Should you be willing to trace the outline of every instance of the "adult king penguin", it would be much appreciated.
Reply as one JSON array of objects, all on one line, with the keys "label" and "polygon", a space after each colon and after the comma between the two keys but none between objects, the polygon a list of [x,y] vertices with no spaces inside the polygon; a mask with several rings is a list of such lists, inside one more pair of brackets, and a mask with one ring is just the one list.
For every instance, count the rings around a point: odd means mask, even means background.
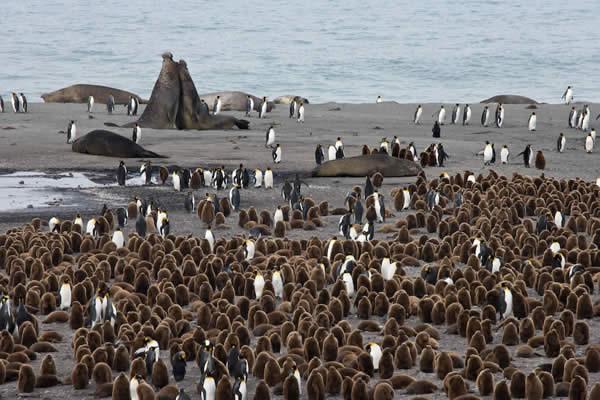
[{"label": "adult king penguin", "polygon": [[217,95],[214,102],[213,107],[213,115],[216,115],[220,113],[222,106],[222,101],[219,95]]},{"label": "adult king penguin", "polygon": [[4,101],[1,95],[0,97],[0,113],[4,113],[5,112],[4,107]]},{"label": "adult king penguin", "polygon": [[331,161],[336,159],[336,153],[337,151],[334,145],[329,145],[328,150],[328,160]]},{"label": "adult king penguin", "polygon": [[132,134],[132,141],[133,141],[138,144],[140,144],[141,140],[142,133],[141,128],[137,123],[134,123]]},{"label": "adult king penguin", "polygon": [[497,106],[495,116],[496,127],[501,128],[503,124],[504,120],[504,108],[502,104],[500,102]]},{"label": "adult king penguin", "polygon": [[282,151],[280,145],[281,144],[277,144],[275,148],[273,149],[272,154],[273,162],[277,164],[282,162]]},{"label": "adult king penguin", "polygon": [[489,107],[487,106],[485,106],[482,113],[481,120],[481,125],[485,127],[489,126],[488,125],[489,115]]},{"label": "adult king penguin", "polygon": [[594,145],[594,141],[591,134],[588,134],[585,141],[585,151],[588,153],[592,153]]},{"label": "adult king penguin", "polygon": [[298,104],[296,100],[294,100],[290,103],[289,112],[289,118],[293,118],[296,116],[297,112]]},{"label": "adult king penguin", "polygon": [[111,115],[115,107],[115,100],[113,96],[111,95],[109,95],[107,101],[107,112]]},{"label": "adult king penguin", "polygon": [[564,99],[566,105],[567,104],[571,104],[571,103],[573,99],[573,91],[571,86],[569,85],[565,91],[561,98]]},{"label": "adult king penguin", "polygon": [[466,104],[464,110],[463,115],[463,119],[462,124],[464,125],[468,125],[470,121],[472,114],[471,108],[469,104]]},{"label": "adult king penguin", "polygon": [[446,116],[446,111],[443,105],[441,105],[437,117],[437,121],[440,125],[444,125]]},{"label": "adult king penguin", "polygon": [[19,93],[19,96],[21,104],[21,110],[23,113],[27,113],[28,109],[28,103],[26,98],[24,94],[23,93]]},{"label": "adult king penguin", "polygon": [[415,125],[419,124],[420,119],[422,115],[423,110],[422,105],[418,105],[416,110],[415,111],[413,119],[413,121]]},{"label": "adult king penguin", "polygon": [[523,155],[524,166],[528,168],[533,164],[534,154],[530,144],[528,144],[524,150],[516,156]]},{"label": "adult king penguin", "polygon": [[484,165],[489,165],[494,162],[494,151],[493,144],[489,143],[489,141],[486,141],[486,146],[485,146],[483,154],[484,158]]},{"label": "adult king penguin", "polygon": [[125,186],[126,184],[127,173],[127,169],[124,162],[120,160],[119,166],[117,172],[117,181],[119,186]]},{"label": "adult king penguin", "polygon": [[461,109],[460,104],[456,104],[453,109],[452,114],[451,124],[458,124],[459,119],[460,117],[460,113]]},{"label": "adult king penguin", "polygon": [[265,147],[271,147],[275,142],[275,132],[274,127],[272,124],[267,131],[266,134],[265,143]]},{"label": "adult king penguin", "polygon": [[267,98],[268,97],[264,96],[259,107],[259,118],[265,118],[265,115],[267,111]]},{"label": "adult king penguin", "polygon": [[529,118],[528,123],[528,130],[531,131],[535,131],[536,129],[536,123],[537,119],[536,114],[535,112],[532,112]]},{"label": "adult king penguin", "polygon": [[305,110],[304,103],[300,101],[300,105],[298,109],[298,117],[297,121],[301,123],[304,123],[305,121]]},{"label": "adult king penguin", "polygon": [[323,149],[321,144],[318,144],[315,151],[315,160],[318,165],[322,164],[322,163],[324,160],[324,154]]},{"label": "adult king penguin", "polygon": [[247,95],[246,104],[246,116],[250,116],[250,112],[253,111],[254,107],[254,103],[253,98],[249,95]]},{"label": "adult king penguin", "polygon": [[20,111],[20,104],[19,99],[16,93],[12,92],[14,93],[11,93],[11,101],[12,107],[14,112],[17,113]]},{"label": "adult king penguin", "polygon": [[564,134],[562,133],[560,133],[560,135],[558,139],[557,140],[557,150],[559,153],[563,153],[566,147],[566,138]]},{"label": "adult king penguin", "polygon": [[93,108],[94,104],[94,96],[91,96],[91,94],[88,98],[88,102],[87,109],[88,113],[92,113]]},{"label": "adult king penguin", "polygon": [[504,145],[501,151],[501,163],[504,164],[508,164],[508,161],[510,153],[508,147],[505,145]]},{"label": "adult king penguin", "polygon": [[67,143],[69,144],[73,143],[76,139],[76,124],[74,120],[70,120],[68,125],[67,132]]}]

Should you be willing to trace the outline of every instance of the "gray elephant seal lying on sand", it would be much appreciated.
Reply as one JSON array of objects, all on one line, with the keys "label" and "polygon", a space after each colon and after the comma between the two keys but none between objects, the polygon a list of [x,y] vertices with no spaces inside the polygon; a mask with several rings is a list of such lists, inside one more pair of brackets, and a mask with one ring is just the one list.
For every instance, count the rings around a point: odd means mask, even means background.
[{"label": "gray elephant seal lying on sand", "polygon": [[325,162],[314,169],[312,173],[312,177],[328,177],[351,176],[358,176],[362,177],[379,172],[386,177],[393,177],[416,176],[421,171],[421,167],[411,160],[400,159],[383,154],[375,154],[373,155],[365,155],[329,161]]},{"label": "gray elephant seal lying on sand", "polygon": [[482,101],[480,103],[484,104],[491,103],[514,104],[538,104],[535,100],[527,97],[516,95],[498,95]]},{"label": "gray elephant seal lying on sand", "polygon": [[[95,103],[106,104],[109,95],[113,96],[116,104],[127,104],[130,96],[140,97],[130,92],[109,87],[99,85],[79,84],[70,86],[48,93],[46,93],[41,96],[45,103],[87,103],[89,96],[94,96]],[[146,100],[140,99],[140,103],[145,103]]]},{"label": "gray elephant seal lying on sand", "polygon": [[72,151],[80,153],[113,157],[126,158],[166,158],[166,157],[147,150],[129,139],[112,132],[104,130],[95,130],[74,141],[72,145]]}]

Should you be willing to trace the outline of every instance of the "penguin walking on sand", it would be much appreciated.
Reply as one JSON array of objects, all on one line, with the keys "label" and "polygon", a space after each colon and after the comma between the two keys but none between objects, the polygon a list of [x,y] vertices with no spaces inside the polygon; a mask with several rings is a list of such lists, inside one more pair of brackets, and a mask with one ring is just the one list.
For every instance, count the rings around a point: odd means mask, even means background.
[{"label": "penguin walking on sand", "polygon": [[132,141],[136,143],[136,144],[140,144],[141,140],[142,133],[141,128],[137,123],[134,123],[132,134]]},{"label": "penguin walking on sand", "polygon": [[305,121],[305,109],[303,101],[302,103],[301,101],[298,110],[298,117],[297,121],[300,123],[304,123]]},{"label": "penguin walking on sand", "polygon": [[107,101],[107,112],[111,115],[115,107],[115,100],[113,96],[111,95],[109,95]]},{"label": "penguin walking on sand", "polygon": [[76,124],[74,120],[70,120],[68,125],[67,132],[67,144],[69,144],[73,143],[76,139],[76,130],[77,132]]},{"label": "penguin walking on sand", "polygon": [[321,144],[318,144],[315,151],[315,160],[317,164],[318,165],[322,164],[322,163],[324,160],[324,154],[323,149]]},{"label": "penguin walking on sand", "polygon": [[289,113],[289,118],[294,118],[297,114],[298,104],[296,100],[292,100],[291,104],[290,102]]},{"label": "penguin walking on sand", "polygon": [[514,314],[513,313],[513,297],[512,293],[508,287],[507,283],[501,283],[501,294],[499,298],[498,311],[500,315],[500,320],[502,321]]},{"label": "penguin walking on sand", "polygon": [[559,153],[563,153],[566,147],[566,139],[565,135],[561,132],[558,139],[557,140],[557,150]]},{"label": "penguin walking on sand", "polygon": [[466,104],[464,109],[463,116],[462,124],[464,125],[468,125],[470,121],[472,115],[472,111],[470,105],[468,104]]},{"label": "penguin walking on sand", "polygon": [[273,189],[274,180],[273,177],[273,173],[271,169],[269,168],[268,167],[265,171],[264,176],[264,185],[265,189]]},{"label": "penguin walking on sand", "polygon": [[505,144],[502,148],[501,153],[501,163],[504,164],[508,164],[509,157],[510,153],[508,148]]},{"label": "penguin walking on sand", "polygon": [[265,144],[265,148],[272,147],[272,146],[275,142],[275,132],[274,127],[272,124],[268,129],[266,133]]},{"label": "penguin walking on sand", "polygon": [[585,132],[586,132],[589,130],[590,120],[590,112],[588,106],[586,105],[585,107],[584,114],[581,125],[581,130]]},{"label": "penguin walking on sand", "polygon": [[265,96],[263,96],[261,103],[259,107],[259,118],[265,118],[266,112],[267,114],[267,97]]},{"label": "penguin walking on sand", "polygon": [[117,181],[119,186],[125,186],[126,184],[127,173],[127,169],[124,162],[120,160],[119,166],[117,170]]},{"label": "penguin walking on sand", "polygon": [[[437,121],[440,125],[444,125],[446,116],[446,111],[443,105],[441,105],[436,118]],[[435,114],[434,115],[435,117]]]},{"label": "penguin walking on sand", "polygon": [[281,163],[282,159],[282,151],[280,145],[281,144],[277,144],[275,148],[273,149],[272,154],[273,162],[276,164]]},{"label": "penguin walking on sand", "polygon": [[485,106],[482,113],[481,120],[481,125],[485,127],[489,126],[488,125],[489,117],[489,106]]},{"label": "penguin walking on sand", "polygon": [[422,105],[419,104],[416,109],[414,115],[413,119],[413,123],[416,125],[418,125],[423,111]]},{"label": "penguin walking on sand", "polygon": [[133,112],[135,105],[135,101],[133,97],[133,96],[130,95],[127,104],[127,115],[130,116],[134,115]]},{"label": "penguin walking on sand", "polygon": [[496,109],[495,118],[496,126],[499,128],[501,128],[503,124],[504,120],[504,108],[502,104],[500,103],[499,102]]},{"label": "penguin walking on sand", "polygon": [[70,278],[66,278],[59,292],[59,310],[69,310],[71,306],[71,285],[69,279]]},{"label": "penguin walking on sand", "polygon": [[561,98],[562,99],[564,100],[567,105],[571,104],[571,103],[573,99],[573,91],[571,86],[569,85],[563,94]]},{"label": "penguin walking on sand", "polygon": [[93,108],[95,100],[93,95],[92,97],[91,94],[88,98],[87,108],[87,112],[90,113],[92,113]]},{"label": "penguin walking on sand", "polygon": [[378,95],[380,96],[377,96],[376,103],[377,104],[379,104],[383,102],[382,96]]},{"label": "penguin walking on sand", "polygon": [[0,97],[0,113],[4,113],[5,112],[4,105],[4,101],[1,95]]},{"label": "penguin walking on sand", "polygon": [[246,102],[246,116],[249,117],[251,112],[254,110],[254,103],[253,98],[249,95],[247,95]]},{"label": "penguin walking on sand", "polygon": [[19,92],[19,97],[21,105],[21,112],[26,113],[27,113],[28,109],[28,105],[27,100],[24,94],[21,92],[20,94]]},{"label": "penguin walking on sand", "polygon": [[173,170],[172,179],[175,192],[176,191],[181,191],[181,178],[178,171],[176,169],[174,172]]},{"label": "penguin walking on sand", "polygon": [[17,113],[20,111],[20,104],[19,99],[16,93],[12,92],[11,95],[11,101],[12,107],[14,112]]},{"label": "penguin walking on sand", "polygon": [[495,161],[495,151],[492,144],[488,141],[486,141],[486,145],[483,152],[484,160],[484,165],[489,165]]},{"label": "penguin walking on sand", "polygon": [[531,145],[528,144],[524,150],[516,156],[523,155],[524,166],[529,169],[533,163],[534,155]]},{"label": "penguin walking on sand", "polygon": [[529,118],[528,123],[528,130],[531,131],[535,131],[536,129],[536,123],[537,119],[536,114],[535,112],[532,112]]},{"label": "penguin walking on sand", "polygon": [[588,134],[585,141],[585,151],[588,153],[592,153],[594,145],[594,141],[591,134]]},{"label": "penguin walking on sand", "polygon": [[141,180],[143,185],[147,185],[151,184],[152,174],[152,166],[150,161],[147,162],[149,163],[143,163],[141,167],[140,168],[140,174]]},{"label": "penguin walking on sand", "polygon": [[456,104],[453,109],[452,114],[451,124],[458,124],[459,119],[461,110],[460,104]]},{"label": "penguin walking on sand", "polygon": [[222,101],[219,95],[217,95],[214,102],[213,107],[213,115],[216,115],[220,113],[221,111],[222,105]]},{"label": "penguin walking on sand", "polygon": [[262,186],[263,182],[263,174],[261,170],[259,169],[255,169],[254,172],[255,183],[254,186],[255,188],[259,188]]}]

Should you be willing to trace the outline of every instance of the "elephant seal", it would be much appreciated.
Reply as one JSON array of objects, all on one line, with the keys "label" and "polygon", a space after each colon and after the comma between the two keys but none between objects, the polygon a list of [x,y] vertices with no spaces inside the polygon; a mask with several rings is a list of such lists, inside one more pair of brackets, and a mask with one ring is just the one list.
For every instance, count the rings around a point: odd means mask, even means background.
[{"label": "elephant seal", "polygon": [[416,176],[421,171],[421,167],[413,161],[391,157],[385,154],[374,154],[372,155],[364,155],[336,160],[328,161],[315,168],[312,172],[312,177],[326,177],[355,176],[360,177],[369,176],[377,172],[381,173],[386,177],[395,177]]},{"label": "elephant seal", "polygon": [[[87,104],[89,96],[94,96],[95,103],[106,104],[109,95],[113,95],[116,104],[127,104],[130,96],[140,97],[130,92],[114,88],[99,85],[81,84],[78,84],[60,89],[53,92],[42,94],[41,96],[45,103],[85,103]],[[146,103],[147,100],[140,99],[140,103]]]},{"label": "elephant seal", "polygon": [[[238,91],[225,91],[223,92],[219,92],[200,94],[199,98],[203,100],[212,108],[217,95],[222,101],[222,106],[221,110],[226,111],[246,111],[246,100],[249,95],[253,100],[253,110],[258,112],[260,103],[262,99],[250,94]],[[267,102],[267,112],[271,112],[275,108],[275,104],[272,102]]]},{"label": "elephant seal", "polygon": [[238,119],[232,116],[222,115],[211,115],[206,107],[201,107],[201,103],[193,81],[188,71],[186,61],[180,60],[178,64],[179,79],[181,88],[179,106],[179,110],[177,114],[176,123],[178,129],[195,129],[199,130],[222,129],[231,129],[234,125],[241,129],[248,129],[249,124],[248,120]]},{"label": "elephant seal", "polygon": [[484,104],[491,103],[514,104],[539,104],[535,100],[527,97],[516,95],[498,95],[482,101],[480,103]]},{"label": "elephant seal", "polygon": [[[176,118],[178,113],[181,88],[179,77],[178,64],[173,61],[173,55],[168,52],[162,54],[162,67],[151,94],[148,104],[145,108],[137,123],[141,128],[166,129],[176,129]],[[133,126],[133,124],[126,124],[126,128],[129,125]]]},{"label": "elephant seal", "polygon": [[72,145],[72,151],[80,153],[105,156],[124,158],[166,158],[166,157],[147,150],[129,139],[112,132],[104,130],[94,130],[74,141]]},{"label": "elephant seal", "polygon": [[276,104],[284,104],[288,105],[293,101],[302,102],[305,104],[309,104],[309,100],[305,98],[300,96],[288,95],[283,95],[285,96],[280,96],[275,99],[274,102]]}]

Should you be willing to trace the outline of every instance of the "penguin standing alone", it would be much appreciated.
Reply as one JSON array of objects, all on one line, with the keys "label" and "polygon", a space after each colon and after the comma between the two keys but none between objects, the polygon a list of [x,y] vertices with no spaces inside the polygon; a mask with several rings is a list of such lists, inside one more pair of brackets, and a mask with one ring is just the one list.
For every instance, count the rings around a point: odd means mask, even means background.
[{"label": "penguin standing alone", "polygon": [[88,102],[87,109],[88,113],[92,113],[92,111],[94,104],[94,96],[89,96],[88,98]]},{"label": "penguin standing alone", "polygon": [[533,164],[533,157],[534,159],[533,151],[531,147],[532,146],[528,144],[524,150],[516,156],[523,155],[524,166],[528,168],[532,166],[530,165]]},{"label": "penguin standing alone", "polygon": [[296,116],[297,112],[298,104],[296,100],[294,100],[290,103],[289,112],[289,118],[293,118]]},{"label": "penguin standing alone", "polygon": [[298,117],[297,121],[301,123],[304,123],[305,119],[305,110],[304,103],[300,101],[300,105],[298,109]]},{"label": "penguin standing alone", "polygon": [[572,102],[573,98],[573,91],[571,86],[569,85],[565,91],[561,98],[564,99],[565,103],[565,104],[569,104]]},{"label": "penguin standing alone", "polygon": [[413,121],[415,125],[419,124],[420,118],[421,118],[423,109],[422,110],[422,105],[418,105],[416,110],[415,111],[413,119]]},{"label": "penguin standing alone", "polygon": [[268,97],[264,96],[259,107],[259,118],[265,118],[265,115],[267,111],[267,98]]},{"label": "penguin standing alone", "polygon": [[489,126],[488,125],[489,115],[489,107],[487,106],[485,106],[481,117],[481,125],[485,127]]},{"label": "penguin standing alone", "polygon": [[501,151],[501,163],[504,164],[508,164],[509,155],[510,155],[508,147],[505,145],[504,145]]},{"label": "penguin standing alone", "polygon": [[76,139],[76,125],[74,120],[70,120],[68,125],[67,132],[67,143],[69,144],[73,143]]},{"label": "penguin standing alone", "polygon": [[321,144],[318,144],[315,151],[315,160],[317,164],[318,165],[322,164],[322,163],[324,160],[324,154],[323,149]]},{"label": "penguin standing alone", "polygon": [[468,125],[470,121],[472,113],[471,108],[469,104],[466,104],[464,110],[463,115],[463,119],[462,124],[464,125]]},{"label": "penguin standing alone", "polygon": [[504,108],[502,104],[500,103],[497,105],[495,117],[496,126],[499,128],[501,128],[503,124],[504,120]]},{"label": "penguin standing alone", "polygon": [[222,103],[221,99],[219,95],[217,95],[213,105],[213,115],[216,115],[220,113],[222,107]]},{"label": "penguin standing alone", "polygon": [[334,145],[329,145],[328,150],[328,160],[331,161],[336,159],[336,153],[337,151]]},{"label": "penguin standing alone", "polygon": [[59,309],[62,310],[66,310],[70,309],[71,305],[71,287],[70,283],[69,278],[66,278],[59,292]]},{"label": "penguin standing alone", "polygon": [[281,162],[282,158],[282,151],[280,145],[281,144],[277,144],[275,148],[273,149],[272,154],[273,162],[277,164]]},{"label": "penguin standing alone", "polygon": [[532,112],[529,118],[528,125],[528,130],[531,131],[535,131],[536,129],[536,119],[537,121],[536,113],[534,112]]},{"label": "penguin standing alone", "polygon": [[251,96],[249,95],[247,95],[246,104],[246,116],[250,116],[250,112],[253,111],[254,107],[254,102]]},{"label": "penguin standing alone", "polygon": [[443,125],[445,121],[446,113],[446,111],[443,105],[441,105],[440,108],[439,112],[438,110],[437,122],[441,125]]},{"label": "penguin standing alone", "polygon": [[127,173],[127,169],[123,161],[120,161],[119,166],[117,172],[117,181],[119,186],[125,186],[126,184]]},{"label": "penguin standing alone", "polygon": [[483,153],[484,159],[484,165],[489,165],[495,161],[493,144],[489,143],[489,141],[486,141],[486,146]]},{"label": "penguin standing alone", "polygon": [[273,173],[271,169],[269,168],[267,168],[264,174],[264,185],[265,189],[272,189],[273,187],[274,180],[273,177]]},{"label": "penguin standing alone", "polygon": [[557,141],[557,151],[560,153],[564,152],[564,151],[566,147],[566,139],[565,135],[561,132],[559,137]]},{"label": "penguin standing alone", "polygon": [[138,144],[140,144],[141,140],[141,136],[142,132],[141,131],[141,127],[136,123],[134,123],[132,134],[132,141]]},{"label": "penguin standing alone", "polygon": [[585,149],[587,153],[592,153],[594,145],[594,141],[591,134],[588,134],[585,141]]},{"label": "penguin standing alone", "polygon": [[115,100],[113,96],[111,95],[109,95],[107,101],[107,110],[109,114],[113,114],[112,113],[115,107]]},{"label": "penguin standing alone", "polygon": [[265,141],[265,147],[271,147],[275,142],[275,133],[273,125],[271,125],[267,131]]}]

